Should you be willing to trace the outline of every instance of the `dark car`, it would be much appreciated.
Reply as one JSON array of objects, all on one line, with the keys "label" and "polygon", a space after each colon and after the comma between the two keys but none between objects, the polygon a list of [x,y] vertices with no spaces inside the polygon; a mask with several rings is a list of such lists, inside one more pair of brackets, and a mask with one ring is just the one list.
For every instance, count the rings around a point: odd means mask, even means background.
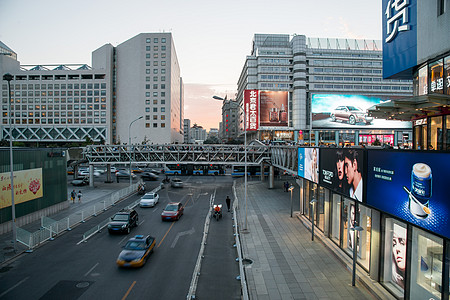
[{"label": "dark car", "polygon": [[[120,170],[115,173],[116,177],[121,178],[130,178],[130,177],[129,173],[130,174],[128,170]],[[131,176],[134,179],[136,176],[132,171]]]},{"label": "dark car", "polygon": [[163,211],[161,215],[162,221],[171,220],[179,220],[179,219],[183,214],[184,209],[182,204],[179,202],[169,202]]},{"label": "dark car", "polygon": [[83,178],[79,178],[72,181],[71,184],[74,186],[81,186],[88,185],[89,183],[89,178],[87,177],[81,177]]},{"label": "dark car", "polygon": [[140,175],[143,180],[156,181],[159,179],[158,175],[155,174],[151,172],[144,172],[140,174]]},{"label": "dark car", "polygon": [[357,123],[364,123],[369,124],[373,121],[373,117],[368,116],[368,114],[360,108],[359,107],[351,106],[339,106],[335,108],[335,109],[331,114],[331,121],[334,122],[337,120],[346,121],[350,124],[354,125]]},{"label": "dark car", "polygon": [[138,225],[138,213],[133,209],[124,209],[113,216],[108,224],[108,229],[109,233],[130,233],[132,227],[137,227]]},{"label": "dark car", "polygon": [[155,238],[150,236],[138,235],[130,239],[123,248],[116,261],[117,265],[121,267],[140,267],[144,265],[152,252],[155,246]]}]

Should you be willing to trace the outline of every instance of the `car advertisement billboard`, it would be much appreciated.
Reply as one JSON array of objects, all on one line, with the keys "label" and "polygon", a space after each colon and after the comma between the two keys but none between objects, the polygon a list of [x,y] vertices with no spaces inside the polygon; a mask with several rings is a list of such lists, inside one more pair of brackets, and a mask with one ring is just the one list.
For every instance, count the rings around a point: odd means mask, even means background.
[{"label": "car advertisement billboard", "polygon": [[320,164],[319,181],[321,185],[345,196],[356,200],[362,202],[364,198],[364,186],[363,182],[364,166],[364,151],[360,149],[348,148],[331,148],[333,149],[320,148]]},{"label": "car advertisement billboard", "polygon": [[245,90],[244,93],[244,109],[245,113],[246,121],[245,127],[247,131],[254,131],[258,130],[259,126],[259,107],[258,90]]},{"label": "car advertisement billboard", "polygon": [[298,148],[298,176],[307,179],[316,183],[318,183],[319,173],[319,148]]},{"label": "car advertisement billboard", "polygon": [[263,91],[259,90],[260,118],[260,126],[273,127],[288,127],[288,91]]},{"label": "car advertisement billboard", "polygon": [[406,0],[400,1],[386,0],[382,0],[382,24],[383,46],[383,78],[411,79],[412,75],[412,68],[417,65],[417,5],[416,0]]},{"label": "car advertisement billboard", "polygon": [[368,154],[367,191],[367,204],[421,227],[446,237],[450,239],[450,203],[448,194],[449,182],[447,172],[450,168],[450,153],[407,151],[382,151],[370,150]]},{"label": "car advertisement billboard", "polygon": [[[31,169],[19,171],[14,171],[14,199],[15,204],[26,202],[31,200],[43,197],[42,174],[42,168],[37,168],[35,169]],[[11,206],[11,175],[10,171],[5,173],[0,173],[0,209]]]},{"label": "car advertisement billboard", "polygon": [[411,129],[411,121],[405,121],[378,119],[368,116],[367,109],[373,106],[384,102],[386,99],[356,95],[322,94],[313,94],[311,98],[312,124],[313,128],[335,128],[358,129]]}]

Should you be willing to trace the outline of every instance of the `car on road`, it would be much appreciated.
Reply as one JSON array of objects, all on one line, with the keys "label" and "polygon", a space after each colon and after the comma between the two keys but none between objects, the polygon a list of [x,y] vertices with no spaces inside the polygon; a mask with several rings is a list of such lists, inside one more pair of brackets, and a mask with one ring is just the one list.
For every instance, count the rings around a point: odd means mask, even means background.
[{"label": "car on road", "polygon": [[[120,170],[115,173],[116,177],[121,178],[130,178],[129,171],[125,170]],[[132,179],[136,178],[136,176],[132,171],[131,175]]]},{"label": "car on road", "polygon": [[[81,170],[83,171],[79,171],[78,174],[80,176],[85,177],[89,177],[89,170]],[[99,172],[95,170],[94,169],[93,174],[95,177],[99,177],[101,175],[100,172]]]},{"label": "car on road", "polygon": [[171,187],[179,188],[183,187],[183,181],[182,183],[181,179],[177,178],[172,178],[171,183]]},{"label": "car on road", "polygon": [[147,262],[148,258],[153,251],[156,243],[154,237],[141,235],[137,235],[130,239],[123,248],[116,261],[117,265],[121,267],[141,267]]},{"label": "car on road", "polygon": [[163,211],[161,215],[162,221],[171,220],[171,221],[178,220],[183,214],[184,210],[183,205],[179,202],[169,202]]},{"label": "car on road", "polygon": [[111,219],[111,220],[108,224],[107,228],[109,233],[130,233],[132,227],[137,227],[138,225],[138,213],[133,209],[125,209],[116,213]]},{"label": "car on road", "polygon": [[79,178],[72,181],[71,184],[74,186],[81,186],[88,185],[89,183],[89,178],[87,177],[81,177],[83,178]]},{"label": "car on road", "polygon": [[156,181],[159,179],[158,175],[151,172],[144,172],[140,174],[140,175],[143,180]]},{"label": "car on road", "polygon": [[139,207],[154,207],[159,201],[159,195],[156,193],[147,193],[142,197],[141,197],[139,205],[141,206]]},{"label": "car on road", "polygon": [[334,122],[338,120],[345,121],[352,125],[354,125],[357,123],[364,123],[368,125],[369,124],[373,121],[373,117],[368,116],[367,112],[363,111],[361,108],[354,106],[337,106],[331,114],[331,121]]}]

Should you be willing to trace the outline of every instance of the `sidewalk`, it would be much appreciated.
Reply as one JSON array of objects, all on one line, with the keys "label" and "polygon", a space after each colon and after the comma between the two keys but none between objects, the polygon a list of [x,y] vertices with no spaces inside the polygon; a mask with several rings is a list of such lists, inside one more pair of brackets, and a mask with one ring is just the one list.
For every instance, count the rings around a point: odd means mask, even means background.
[{"label": "sidewalk", "polygon": [[[264,300],[265,299],[378,299],[358,280],[355,287],[351,287],[352,273],[318,237],[311,241],[311,231],[303,225],[298,216],[290,217],[291,204],[290,193],[284,193],[282,187],[283,181],[275,181],[275,189],[268,189],[268,182],[252,182],[248,184],[247,212],[248,226],[248,232],[243,232],[245,220],[244,188],[243,184],[238,184],[236,190],[241,212],[238,217],[240,226],[243,257],[254,261],[245,267],[246,277],[250,299]],[[297,187],[297,193],[293,199],[299,199]]]}]

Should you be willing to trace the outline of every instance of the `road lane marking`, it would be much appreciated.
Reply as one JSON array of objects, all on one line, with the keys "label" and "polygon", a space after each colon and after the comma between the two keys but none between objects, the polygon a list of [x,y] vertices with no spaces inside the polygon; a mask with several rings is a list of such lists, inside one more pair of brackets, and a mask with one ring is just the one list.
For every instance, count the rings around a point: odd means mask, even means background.
[{"label": "road lane marking", "polygon": [[136,281],[134,281],[126,293],[123,297],[122,300],[125,300],[128,296],[132,289],[136,283]]},{"label": "road lane marking", "polygon": [[17,287],[28,279],[30,278],[28,277],[25,278],[7,290],[5,291],[1,294],[0,293],[0,298],[2,297]]},{"label": "road lane marking", "polygon": [[84,274],[85,277],[89,275],[99,264],[100,263],[96,263],[88,272]]},{"label": "road lane marking", "polygon": [[171,246],[171,248],[174,248],[178,240],[181,236],[188,235],[188,234],[190,235],[196,232],[195,231],[194,227],[193,226],[190,230],[182,232],[179,232],[176,236]]},{"label": "road lane marking", "polygon": [[166,237],[168,233],[169,233],[173,226],[174,226],[175,222],[173,222],[169,228],[160,242],[157,247],[158,249]]},{"label": "road lane marking", "polygon": [[126,236],[121,239],[118,244],[119,245],[121,245],[124,241],[124,240],[128,238],[127,234]]}]

